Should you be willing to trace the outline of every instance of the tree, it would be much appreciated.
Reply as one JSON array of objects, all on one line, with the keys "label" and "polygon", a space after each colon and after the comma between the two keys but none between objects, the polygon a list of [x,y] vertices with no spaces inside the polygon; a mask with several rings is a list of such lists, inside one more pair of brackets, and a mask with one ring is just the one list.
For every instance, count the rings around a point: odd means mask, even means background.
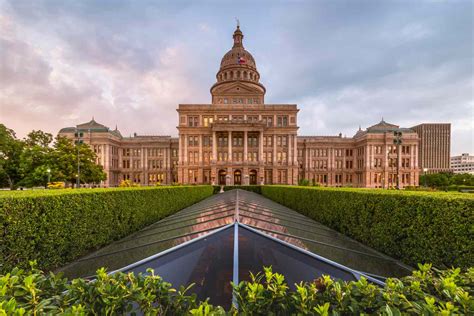
[{"label": "tree", "polygon": [[75,144],[69,139],[64,137],[58,136],[54,144],[53,161],[53,169],[54,179],[72,183],[73,185],[76,181],[78,172],[78,151],[79,153],[80,177],[81,183],[86,183],[99,182],[106,179],[106,175],[101,166],[96,164],[96,155],[87,144]]},{"label": "tree", "polygon": [[24,149],[21,156],[20,163],[20,168],[22,176],[21,185],[28,187],[43,185],[46,187],[47,181],[53,167],[52,155],[53,150],[50,146],[53,139],[51,134],[40,131],[31,131],[24,140]]},{"label": "tree", "polygon": [[464,174],[454,174],[451,179],[450,184],[455,185],[461,185],[474,186],[474,175],[466,173],[462,173]]},{"label": "tree", "polygon": [[22,141],[17,139],[14,131],[8,128],[4,125],[0,123],[0,185],[3,187],[8,187],[13,190],[17,187],[18,181],[20,181],[22,177],[21,175],[20,164],[21,156],[23,149],[24,145]]}]

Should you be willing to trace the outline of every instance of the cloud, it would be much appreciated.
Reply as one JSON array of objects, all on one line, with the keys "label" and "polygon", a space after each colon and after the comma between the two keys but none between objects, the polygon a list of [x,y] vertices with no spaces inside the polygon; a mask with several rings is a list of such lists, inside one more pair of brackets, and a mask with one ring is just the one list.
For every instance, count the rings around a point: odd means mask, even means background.
[{"label": "cloud", "polygon": [[210,103],[209,88],[214,82],[221,58],[231,46],[236,15],[245,34],[244,45],[254,56],[267,92],[266,101],[270,103],[297,103],[301,109],[299,119],[301,135],[354,134],[360,124],[364,128],[378,122],[382,116],[388,121],[405,126],[412,126],[424,122],[451,122],[453,131],[453,153],[474,152],[473,137],[473,93],[472,2],[420,1],[416,2],[388,1],[379,2],[367,1],[229,2],[206,1],[195,3],[190,1],[170,2],[142,1],[14,1],[0,0],[0,121],[24,136],[33,128],[56,133],[60,128],[88,121],[93,116],[100,122],[111,127],[118,125],[123,134],[176,134],[177,115],[175,110],[179,103]]}]

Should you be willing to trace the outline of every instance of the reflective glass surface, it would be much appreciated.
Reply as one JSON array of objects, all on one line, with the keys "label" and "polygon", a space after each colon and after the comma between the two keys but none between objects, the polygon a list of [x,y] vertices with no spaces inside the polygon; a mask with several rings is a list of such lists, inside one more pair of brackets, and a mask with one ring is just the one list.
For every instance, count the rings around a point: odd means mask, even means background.
[{"label": "reflective glass surface", "polygon": [[116,270],[188,241],[207,234],[219,228],[234,222],[235,211],[235,195],[215,195],[178,212],[147,227],[138,232],[110,244],[60,269],[68,278],[93,276],[98,268],[106,267],[108,271]]},{"label": "reflective glass surface", "polygon": [[230,283],[232,279],[233,267],[233,256],[234,228],[232,226],[213,234],[211,234],[195,242],[186,245],[156,258],[144,262],[124,271],[127,272],[145,272],[149,268],[153,268],[156,274],[172,284],[175,289],[182,285],[186,286],[194,282],[191,292],[196,294],[199,299],[204,301],[209,296],[211,304],[220,305],[229,308],[232,300],[232,288]]},{"label": "reflective glass surface", "polygon": [[294,211],[257,194],[241,190],[232,190],[211,197],[159,221],[135,233],[98,250],[60,269],[69,277],[92,277],[98,268],[105,267],[110,271],[121,269],[125,271],[144,272],[148,268],[152,268],[167,281],[172,283],[174,287],[196,283],[192,290],[202,300],[210,297],[210,303],[230,307],[232,292],[229,282],[233,279],[234,245],[234,225],[223,227],[238,221],[238,246],[239,280],[248,280],[250,271],[254,273],[261,271],[263,266],[272,266],[274,271],[284,274],[290,287],[301,281],[311,281],[323,274],[346,280],[354,280],[355,276],[347,267],[382,279],[389,276],[402,276],[410,274],[411,269],[398,261],[370,248]]},{"label": "reflective glass surface", "polygon": [[335,278],[351,281],[356,280],[353,274],[347,271],[330,264],[317,259],[303,252],[296,250],[274,240],[251,231],[241,226],[239,230],[239,280],[250,280],[249,272],[255,273],[262,271],[262,267],[266,267],[271,266],[273,271],[283,274],[290,287],[294,287],[294,284],[302,281],[306,281],[310,282],[324,274],[330,275]]},{"label": "reflective glass surface", "polygon": [[411,268],[394,259],[341,234],[307,217],[255,193],[239,190],[238,196],[239,206],[239,222],[306,250],[358,271],[379,276],[387,277],[391,276],[398,277],[407,275],[411,273]]}]

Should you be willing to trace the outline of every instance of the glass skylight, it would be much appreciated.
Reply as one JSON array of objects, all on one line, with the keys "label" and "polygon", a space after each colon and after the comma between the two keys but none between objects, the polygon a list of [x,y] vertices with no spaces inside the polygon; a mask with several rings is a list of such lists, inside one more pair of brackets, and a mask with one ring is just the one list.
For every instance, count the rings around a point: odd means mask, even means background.
[{"label": "glass skylight", "polygon": [[232,190],[208,198],[158,222],[76,261],[60,270],[70,277],[80,277],[93,276],[98,267],[105,267],[110,271],[143,272],[152,267],[156,273],[175,287],[196,283],[192,290],[202,301],[209,296],[211,303],[229,307],[232,299],[231,281],[237,282],[249,279],[249,271],[255,273],[261,271],[263,266],[272,266],[273,271],[284,274],[290,287],[301,281],[311,281],[324,274],[347,281],[359,279],[362,274],[374,283],[381,284],[385,277],[409,275],[411,268],[398,261],[361,244],[292,210],[252,192],[240,190]]}]

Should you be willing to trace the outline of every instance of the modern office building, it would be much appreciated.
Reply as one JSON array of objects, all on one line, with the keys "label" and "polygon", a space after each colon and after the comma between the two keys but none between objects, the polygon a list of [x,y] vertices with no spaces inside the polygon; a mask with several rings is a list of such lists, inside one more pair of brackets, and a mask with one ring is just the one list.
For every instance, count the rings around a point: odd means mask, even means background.
[{"label": "modern office building", "polygon": [[[228,185],[261,184],[296,184],[303,179],[325,186],[345,186],[379,188],[396,187],[398,173],[401,187],[418,185],[419,165],[419,137],[413,129],[403,128],[383,121],[364,130],[360,128],[353,137],[333,136],[298,136],[298,108],[296,104],[265,104],[266,89],[261,82],[255,59],[243,46],[243,34],[238,26],[233,35],[233,46],[222,58],[216,77],[216,82],[211,88],[211,104],[179,104],[177,109],[178,115],[178,137],[162,136],[143,136],[123,137],[117,129],[113,130],[94,121],[60,130],[59,134],[71,138],[79,137],[94,149],[108,176],[105,186],[117,186],[121,180],[130,180],[141,185],[168,184],[175,182],[186,184],[224,184]],[[398,146],[394,141],[399,138]]]},{"label": "modern office building", "polygon": [[450,166],[453,173],[465,173],[474,174],[474,156],[470,155],[468,154],[470,153],[463,153],[460,155],[451,157],[451,162]]},{"label": "modern office building", "polygon": [[427,173],[450,172],[450,156],[451,134],[451,124],[447,123],[424,123],[410,128],[417,133],[420,139],[420,143],[418,148],[419,166],[421,170],[426,170]]}]

